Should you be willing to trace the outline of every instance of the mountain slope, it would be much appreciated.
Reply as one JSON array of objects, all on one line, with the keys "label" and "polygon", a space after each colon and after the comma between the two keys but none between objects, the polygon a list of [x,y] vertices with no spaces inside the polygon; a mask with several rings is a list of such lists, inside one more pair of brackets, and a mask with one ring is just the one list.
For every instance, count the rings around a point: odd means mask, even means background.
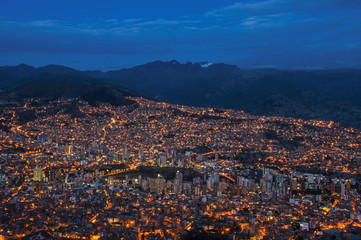
[{"label": "mountain slope", "polygon": [[127,87],[118,85],[118,87],[116,87],[107,80],[93,78],[84,73],[83,72],[60,66],[51,65],[41,68],[35,69],[24,78],[15,78],[12,88],[10,87],[3,93],[0,99],[3,104],[11,102],[20,102],[25,98],[37,98],[45,100],[54,100],[60,98],[78,98],[84,100],[93,105],[101,103],[109,103],[113,105],[118,106],[133,104],[134,102],[126,98],[128,96],[139,96],[140,93]]},{"label": "mountain slope", "polygon": [[191,63],[181,64],[175,60],[167,62],[157,61],[134,67],[130,69],[124,69],[117,71],[111,71],[103,73],[97,72],[89,72],[87,73],[94,77],[100,77],[114,80],[114,83],[122,83],[139,90],[143,91],[152,96],[160,96],[164,99],[169,100],[171,96],[179,87],[183,87],[184,84],[188,84],[189,80],[195,80],[204,77],[209,77],[221,74],[238,71],[240,70],[237,66],[222,64],[212,64],[207,67],[207,64],[203,63],[197,63],[193,64]]},{"label": "mountain slope", "polygon": [[36,69],[30,66],[23,64],[16,66],[6,66],[0,67],[0,89],[6,89],[18,84],[22,81],[20,80],[23,79],[30,76],[30,75],[35,73]]},{"label": "mountain slope", "polygon": [[170,93],[170,101],[188,105],[207,106],[240,109],[255,115],[270,115],[308,119],[331,120],[343,123],[343,124],[361,129],[361,98],[358,96],[360,91],[361,77],[361,71],[352,71],[351,75],[348,70],[332,70],[321,72],[317,72],[273,70],[246,70],[209,78],[198,79],[178,88],[176,92]]},{"label": "mountain slope", "polygon": [[361,129],[361,99],[358,95],[361,91],[361,70],[353,69],[309,70],[248,69],[241,70],[234,66],[223,64],[213,64],[209,66],[203,63],[191,63],[181,64],[175,61],[163,62],[158,61],[128,69],[102,73],[97,71],[97,77],[102,76],[112,80],[116,83],[122,83],[143,91],[152,96],[158,96],[163,100],[173,103],[198,106],[241,109],[256,115],[270,115],[309,119],[330,120],[340,122],[346,125]]},{"label": "mountain slope", "polygon": [[220,63],[216,64],[206,63],[190,63],[182,64],[174,60],[168,62],[156,61],[131,68],[105,72],[99,71],[87,71],[83,72],[62,66],[50,65],[40,68],[35,68],[25,65],[21,65],[14,67],[0,67],[0,89],[7,90],[7,95],[20,98],[33,96],[47,98],[64,96],[69,97],[79,97],[90,102],[110,102],[114,101],[122,104],[125,96],[139,96],[141,91],[151,97],[156,97],[162,100],[173,103],[197,106],[240,109],[255,115],[269,115],[309,119],[330,120],[361,129],[361,70],[355,69],[307,70],[251,69],[242,70],[235,66]]}]

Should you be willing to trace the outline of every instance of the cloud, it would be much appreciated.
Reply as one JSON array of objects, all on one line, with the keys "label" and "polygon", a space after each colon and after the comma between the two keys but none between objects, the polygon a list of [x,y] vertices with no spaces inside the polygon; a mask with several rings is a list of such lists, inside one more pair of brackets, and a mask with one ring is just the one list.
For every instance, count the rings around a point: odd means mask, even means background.
[{"label": "cloud", "polygon": [[162,18],[151,20],[145,20],[137,18],[138,19],[126,19],[122,20],[116,19],[100,19],[91,22],[77,23],[71,23],[66,21],[52,20],[39,20],[26,22],[16,21],[0,21],[0,30],[2,29],[4,33],[8,32],[29,33],[27,32],[42,33],[51,32],[59,35],[64,34],[78,34],[97,35],[130,36],[148,34],[152,31],[157,30],[158,32],[163,30],[164,33],[170,32],[168,30],[174,31],[183,29],[183,30],[193,26],[198,28],[197,24],[200,21],[187,19],[166,19]]},{"label": "cloud", "polygon": [[126,19],[122,20],[122,23],[133,23],[142,21],[144,19],[138,18],[134,18],[130,19]]},{"label": "cloud", "polygon": [[284,13],[280,14],[275,14],[260,16],[253,16],[246,18],[241,21],[241,25],[245,28],[255,28],[276,27],[280,27],[285,24],[289,24],[295,20],[293,15],[289,13]]},{"label": "cloud", "polygon": [[341,51],[355,55],[361,53],[361,21],[357,1],[327,0],[308,1],[296,0],[245,0],[234,4],[202,13],[198,15],[152,19],[132,18],[121,19],[113,18],[107,18],[94,19],[82,22],[74,22],[52,19],[40,19],[33,21],[10,21],[0,18],[0,52],[25,52],[95,54],[117,54],[131,56],[154,56],[160,60],[164,55],[172,59],[176,58],[190,60],[196,56],[200,56],[210,61],[225,61],[242,58],[243,62],[281,65],[285,62],[289,64],[316,58],[320,66],[321,57],[332,53],[335,60]]},{"label": "cloud", "polygon": [[223,16],[236,13],[241,11],[258,10],[263,10],[273,8],[277,5],[281,4],[284,0],[268,0],[266,1],[257,1],[239,2],[232,4],[232,5],[210,11],[205,14],[207,16]]},{"label": "cloud", "polygon": [[237,16],[241,17],[251,15],[264,15],[277,14],[286,12],[290,13],[309,14],[323,14],[328,11],[343,10],[349,10],[357,8],[361,8],[361,1],[357,0],[319,0],[315,1],[295,0],[246,0],[241,2],[237,2],[231,5],[221,8],[212,10],[205,13],[205,16],[212,17],[223,17],[227,18]]},{"label": "cloud", "polygon": [[[221,33],[227,35],[227,33],[241,35],[243,31],[252,30],[264,31],[267,35],[267,29],[281,29],[301,28],[309,26],[312,29],[316,26],[326,25],[322,22],[327,22],[338,25],[346,23],[350,26],[348,19],[353,17],[344,15],[346,11],[351,13],[352,9],[342,10],[340,14],[341,18],[333,19],[330,16],[334,17],[336,12],[318,11],[318,9],[327,9],[331,6],[342,5],[349,6],[351,3],[358,6],[357,1],[329,0],[308,1],[298,0],[246,0],[225,7],[206,12],[202,15],[194,16],[185,16],[173,18],[143,19],[139,18],[119,19],[99,19],[82,23],[78,23],[56,20],[39,20],[27,22],[23,22],[7,21],[0,19],[0,27],[4,35],[16,32],[17,35],[34,33],[40,35],[49,33],[57,35],[80,35],[122,37],[144,37],[149,36],[161,38],[165,36],[185,36],[204,34],[208,36]],[[325,29],[319,29],[319,31],[329,31],[329,28]],[[354,19],[361,19],[355,15]],[[340,26],[341,29],[347,26]]]},{"label": "cloud", "polygon": [[176,20],[159,19],[155,19],[157,20],[149,21],[140,22],[133,24],[136,26],[158,26],[158,27],[162,26],[177,25],[183,22]]},{"label": "cloud", "polygon": [[33,21],[28,24],[29,26],[40,27],[57,27],[62,25],[62,23],[58,21],[54,20],[36,20],[38,21]]}]

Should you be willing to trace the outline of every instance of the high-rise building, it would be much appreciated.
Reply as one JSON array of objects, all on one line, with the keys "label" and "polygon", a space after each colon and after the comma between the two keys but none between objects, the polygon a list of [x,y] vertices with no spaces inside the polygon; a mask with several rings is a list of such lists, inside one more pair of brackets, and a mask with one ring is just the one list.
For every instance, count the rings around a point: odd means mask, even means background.
[{"label": "high-rise building", "polygon": [[345,198],[344,197],[346,196],[345,191],[345,185],[342,181],[340,184],[341,197]]},{"label": "high-rise building", "polygon": [[192,191],[192,186],[190,182],[184,182],[183,185],[183,193],[187,195],[191,195]]},{"label": "high-rise building", "polygon": [[148,190],[148,181],[144,179],[144,180],[141,181],[141,189],[144,191]]},{"label": "high-rise building", "polygon": [[159,155],[159,160],[158,165],[162,166],[166,166],[167,164],[167,154],[164,153]]},{"label": "high-rise building", "polygon": [[141,146],[138,152],[138,158],[142,160],[143,158],[144,160],[144,151],[142,147],[143,146]]},{"label": "high-rise building", "polygon": [[227,185],[226,182],[222,181],[220,183],[219,181],[218,187],[218,191],[222,193],[224,193],[226,189]]},{"label": "high-rise building", "polygon": [[171,157],[172,159],[176,159],[177,155],[176,157],[176,150],[174,146],[172,146],[171,149]]},{"label": "high-rise building", "polygon": [[156,187],[156,192],[159,194],[161,194],[164,190],[166,187],[166,180],[163,178],[157,178],[156,181],[157,189]]},{"label": "high-rise building", "polygon": [[183,182],[183,173],[179,171],[177,171],[176,174],[176,180],[178,180],[180,184]]},{"label": "high-rise building", "polygon": [[201,188],[199,186],[195,186],[194,192],[196,196],[200,196],[202,193]]},{"label": "high-rise building", "polygon": [[298,186],[297,178],[292,178],[291,180],[291,184],[290,184],[291,186],[291,190],[297,190],[297,184]]},{"label": "high-rise building", "polygon": [[66,149],[67,155],[73,155],[74,147],[75,146],[71,143],[70,145],[67,145]]},{"label": "high-rise building", "polygon": [[123,160],[128,159],[128,150],[126,144],[123,149],[123,157],[122,155],[123,159]]},{"label": "high-rise building", "polygon": [[180,185],[178,180],[175,180],[173,186],[173,193],[176,194],[180,193],[181,191],[181,185]]},{"label": "high-rise building", "polygon": [[139,185],[142,185],[142,175],[138,175],[138,177],[137,181]]},{"label": "high-rise building", "polygon": [[315,178],[313,174],[309,174],[307,177],[308,182],[310,183],[314,183],[315,182]]},{"label": "high-rise building", "polygon": [[183,167],[183,161],[180,159],[178,159],[177,166],[178,167],[180,168]]},{"label": "high-rise building", "polygon": [[157,188],[156,190],[156,179],[150,178],[148,179],[148,183],[149,191],[152,192],[156,192]]},{"label": "high-rise building", "polygon": [[170,180],[169,179],[166,183],[166,190],[167,192],[171,192],[173,187],[173,182]]},{"label": "high-rise building", "polygon": [[34,173],[33,180],[36,181],[42,181],[42,168],[36,168],[34,169]]},{"label": "high-rise building", "polygon": [[241,176],[237,176],[237,185],[238,187],[242,187],[244,184],[245,178]]}]

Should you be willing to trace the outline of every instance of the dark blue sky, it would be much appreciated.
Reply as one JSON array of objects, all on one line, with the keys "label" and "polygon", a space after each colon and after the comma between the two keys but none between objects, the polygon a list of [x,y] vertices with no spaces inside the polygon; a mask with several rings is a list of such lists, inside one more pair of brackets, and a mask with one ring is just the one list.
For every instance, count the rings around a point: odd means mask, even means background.
[{"label": "dark blue sky", "polygon": [[194,62],[203,61],[232,63],[244,68],[254,64],[284,67],[318,66],[339,67],[361,67],[361,0],[246,0],[242,1],[214,0],[151,1],[147,0],[122,1],[116,0],[64,0],[60,1],[38,0],[3,0],[0,9],[0,65],[15,65],[24,63],[35,66],[41,66],[49,64],[59,64],[81,69],[98,69],[107,70],[133,66],[156,60],[170,60],[175,59],[181,62]]}]

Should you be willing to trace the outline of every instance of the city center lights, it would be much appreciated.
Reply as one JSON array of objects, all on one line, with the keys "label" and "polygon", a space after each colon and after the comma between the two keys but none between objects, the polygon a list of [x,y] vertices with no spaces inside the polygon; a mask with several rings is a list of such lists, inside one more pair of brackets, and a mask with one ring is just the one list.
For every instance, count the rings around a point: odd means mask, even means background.
[{"label": "city center lights", "polygon": [[[61,99],[54,101],[29,100],[22,106],[9,106],[0,115],[1,124],[0,135],[0,239],[26,239],[35,234],[46,234],[56,239],[188,239],[199,236],[209,239],[319,239],[336,237],[347,239],[359,239],[361,232],[360,178],[361,136],[359,131],[331,122],[275,117],[256,117],[237,110],[198,108],[171,104],[133,97],[134,105],[115,107],[108,104],[93,106],[77,99]],[[57,105],[66,110],[70,106],[77,106],[70,111],[51,112]],[[29,112],[35,114],[35,119],[28,116]]]}]

